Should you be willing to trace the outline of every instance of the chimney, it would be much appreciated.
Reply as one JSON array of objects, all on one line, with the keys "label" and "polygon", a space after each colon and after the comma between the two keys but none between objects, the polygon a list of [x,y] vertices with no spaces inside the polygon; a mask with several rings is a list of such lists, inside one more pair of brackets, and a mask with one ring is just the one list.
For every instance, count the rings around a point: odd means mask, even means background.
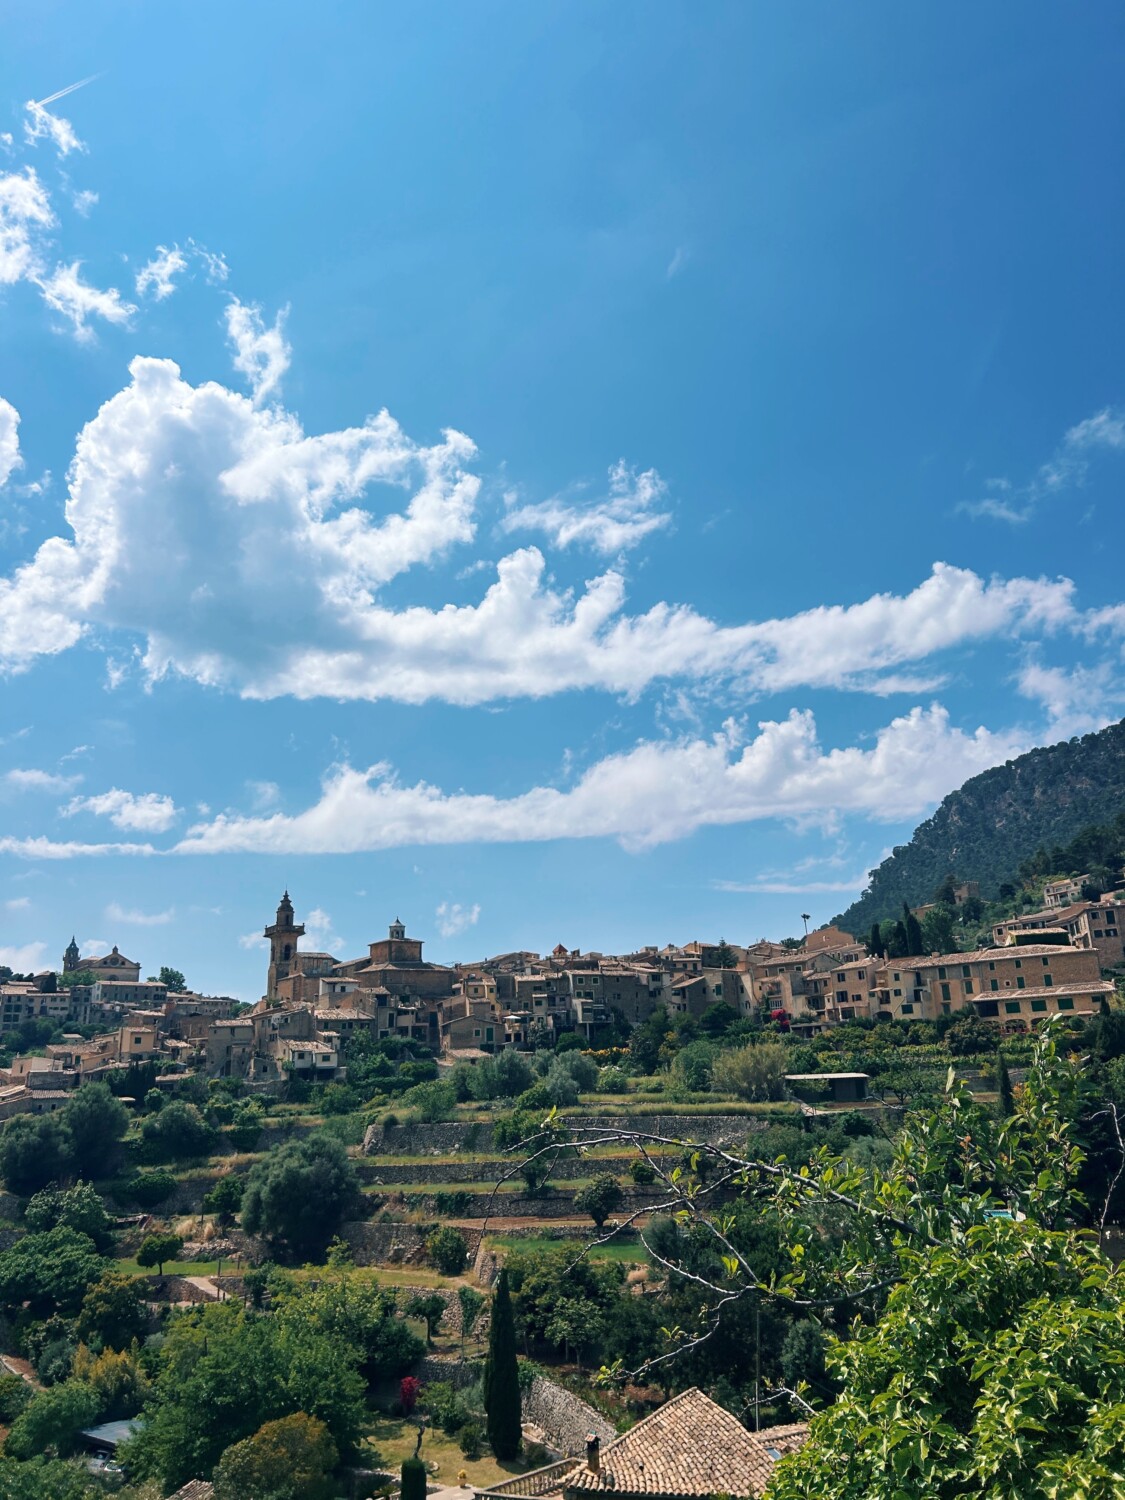
[{"label": "chimney", "polygon": [[600,1472],[600,1438],[594,1433],[589,1431],[586,1435],[586,1457],[587,1465],[590,1471],[596,1473]]}]

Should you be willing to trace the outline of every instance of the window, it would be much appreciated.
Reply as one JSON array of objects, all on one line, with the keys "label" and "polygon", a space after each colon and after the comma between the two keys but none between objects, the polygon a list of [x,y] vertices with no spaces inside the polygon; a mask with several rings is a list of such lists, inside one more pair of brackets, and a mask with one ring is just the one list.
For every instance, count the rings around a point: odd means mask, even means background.
[{"label": "window", "polygon": [[1041,960],[1043,967],[1047,967],[1049,960],[1047,956],[1042,956]]},{"label": "window", "polygon": [[1018,958],[1015,961],[1015,969],[1022,969],[1022,960]]},{"label": "window", "polygon": [[966,996],[971,996],[974,991],[973,981],[970,979],[965,979],[963,983],[964,992]]},{"label": "window", "polygon": [[990,980],[990,987],[991,991],[997,991],[999,987],[998,981],[995,979]]},{"label": "window", "polygon": [[1053,977],[1049,974],[1042,975],[1044,987],[1049,987],[1053,986]]},{"label": "window", "polygon": [[947,983],[941,983],[941,997],[942,1001],[947,1003],[951,1001],[950,985]]},{"label": "window", "polygon": [[995,961],[989,961],[988,965],[989,971],[995,971]]},{"label": "window", "polygon": [[914,1010],[914,1006],[913,1002],[904,1002],[901,1006],[901,1014],[912,1014]]},{"label": "window", "polygon": [[1068,996],[1061,996],[1057,998],[1056,1004],[1059,1011],[1068,1011],[1073,1010],[1074,1006],[1073,998]]},{"label": "window", "polygon": [[1017,976],[1016,985],[1019,990],[1025,988],[1025,980],[1023,976]]},{"label": "window", "polygon": [[947,976],[947,972],[945,966],[939,966],[938,973],[939,980],[944,980]]},{"label": "window", "polygon": [[865,970],[861,968],[858,972],[858,978],[861,980],[866,977]]},{"label": "window", "polygon": [[1013,1014],[1017,1015],[1021,1013],[1021,1003],[1018,1001],[1005,1001],[1005,1012],[1008,1014]]},{"label": "window", "polygon": [[901,977],[900,973],[896,972],[893,975],[894,982],[900,982]]},{"label": "window", "polygon": [[894,988],[893,993],[894,997],[901,997],[902,993],[901,988]]},{"label": "window", "polygon": [[1044,1012],[1047,1008],[1047,1003],[1045,999],[1032,999],[1031,1004],[1031,1008],[1033,1012]]},{"label": "window", "polygon": [[[720,983],[713,986],[713,994],[722,996],[722,984]],[[615,997],[619,999],[619,996]]]}]

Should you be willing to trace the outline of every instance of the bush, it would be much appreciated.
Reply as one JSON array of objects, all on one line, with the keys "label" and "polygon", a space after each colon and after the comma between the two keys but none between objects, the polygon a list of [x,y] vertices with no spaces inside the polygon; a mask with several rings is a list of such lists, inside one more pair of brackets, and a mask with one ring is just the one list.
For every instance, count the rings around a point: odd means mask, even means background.
[{"label": "bush", "polygon": [[176,1177],[169,1171],[159,1169],[154,1171],[138,1173],[128,1184],[126,1190],[129,1197],[145,1208],[155,1208],[172,1196],[178,1186]]},{"label": "bush", "polygon": [[214,1141],[214,1132],[196,1107],[181,1100],[172,1100],[158,1113],[147,1118],[142,1128],[142,1142],[149,1159],[157,1161],[200,1157],[209,1153]]},{"label": "bush", "polygon": [[715,1062],[712,1075],[714,1088],[719,1091],[732,1093],[739,1098],[752,1101],[778,1100],[784,1096],[784,1076],[788,1069],[788,1053],[785,1045],[779,1042],[762,1042],[719,1054]]},{"label": "bush", "polygon": [[427,1474],[425,1465],[421,1459],[416,1457],[409,1457],[402,1462],[401,1471],[399,1500],[426,1500],[427,1486]]},{"label": "bush", "polygon": [[656,1180],[656,1170],[648,1161],[638,1157],[631,1162],[629,1170],[631,1178],[636,1184],[644,1186],[650,1185]]},{"label": "bush", "polygon": [[427,1253],[434,1266],[444,1276],[456,1276],[463,1273],[468,1259],[468,1247],[464,1237],[453,1225],[445,1225],[427,1239],[426,1246]]},{"label": "bush", "polygon": [[462,1453],[468,1460],[475,1460],[480,1458],[481,1454],[483,1435],[480,1425],[474,1421],[469,1421],[462,1426],[458,1435],[458,1441]]}]

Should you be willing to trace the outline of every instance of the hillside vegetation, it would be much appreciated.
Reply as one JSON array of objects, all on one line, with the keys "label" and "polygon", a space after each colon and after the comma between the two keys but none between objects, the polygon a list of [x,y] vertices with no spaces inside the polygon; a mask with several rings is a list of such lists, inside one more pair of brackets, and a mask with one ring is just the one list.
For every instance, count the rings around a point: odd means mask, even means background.
[{"label": "hillside vegetation", "polygon": [[872,874],[865,894],[834,920],[847,931],[859,934],[869,931],[872,923],[900,915],[903,901],[913,906],[932,900],[934,891],[948,875],[979,882],[984,899],[996,897],[1002,884],[1013,879],[1019,867],[1040,850],[1050,851],[1069,842],[1091,825],[1111,824],[1125,808],[1125,720],[1097,733],[1033,751],[975,776],[945,798],[933,815],[917,828],[908,844],[897,848]]}]

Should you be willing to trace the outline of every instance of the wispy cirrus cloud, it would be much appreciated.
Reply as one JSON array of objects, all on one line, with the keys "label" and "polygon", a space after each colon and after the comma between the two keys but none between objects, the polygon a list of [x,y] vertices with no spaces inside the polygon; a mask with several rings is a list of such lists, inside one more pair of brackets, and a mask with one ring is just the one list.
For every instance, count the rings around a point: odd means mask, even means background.
[{"label": "wispy cirrus cloud", "polygon": [[1099,450],[1125,450],[1125,414],[1107,407],[1069,428],[1050,459],[1042,464],[1027,484],[1017,488],[1005,477],[985,481],[986,495],[975,500],[961,502],[955,509],[974,518],[992,519],[1019,526],[1031,520],[1043,501],[1055,495],[1081,486],[1085,480],[1092,454]]},{"label": "wispy cirrus cloud", "polygon": [[151,913],[135,908],[126,908],[115,902],[110,902],[106,907],[104,915],[108,921],[122,924],[149,927],[169,925],[175,918],[175,908]]},{"label": "wispy cirrus cloud", "polygon": [[14,768],[4,774],[4,782],[20,791],[39,791],[51,793],[61,793],[73,790],[84,779],[80,774],[66,775],[37,768]]},{"label": "wispy cirrus cloud", "polygon": [[175,290],[176,278],[187,269],[187,258],[178,246],[168,247],[158,244],[155,255],[136,273],[135,286],[137,295],[141,297],[150,295],[156,301],[166,300]]}]

